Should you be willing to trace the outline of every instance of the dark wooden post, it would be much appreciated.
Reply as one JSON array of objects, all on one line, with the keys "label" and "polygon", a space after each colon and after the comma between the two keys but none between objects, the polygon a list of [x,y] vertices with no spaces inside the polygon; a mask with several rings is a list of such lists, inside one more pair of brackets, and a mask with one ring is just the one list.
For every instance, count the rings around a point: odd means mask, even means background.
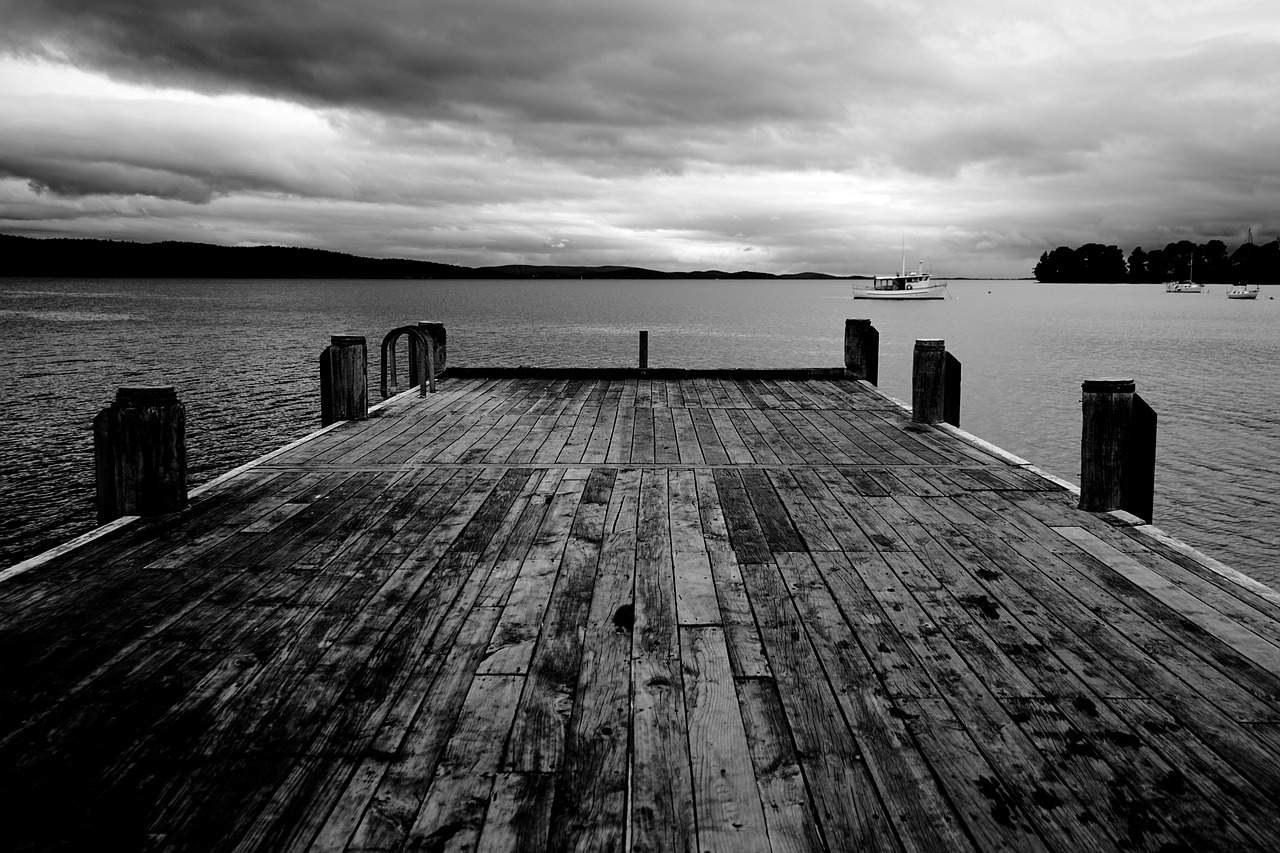
[{"label": "dark wooden post", "polygon": [[1079,508],[1087,511],[1102,512],[1122,509],[1151,522],[1154,486],[1156,414],[1136,393],[1134,380],[1126,378],[1084,380],[1082,387],[1081,493]]},{"label": "dark wooden post", "polygon": [[360,420],[368,417],[367,370],[367,349],[365,336],[336,335],[331,337],[331,345],[323,350],[320,359],[321,389],[321,424],[326,425],[341,420]]},{"label": "dark wooden post", "polygon": [[844,352],[845,366],[856,378],[863,379],[874,385],[878,385],[878,360],[879,338],[878,330],[873,327],[870,319],[846,319],[845,326]]},{"label": "dark wooden post", "polygon": [[646,369],[648,365],[648,331],[639,331],[639,352],[638,354],[639,368]]},{"label": "dark wooden post", "polygon": [[932,424],[944,421],[946,412],[946,390],[945,377],[946,359],[945,342],[940,339],[917,339],[913,355],[912,394],[913,422]]},{"label": "dark wooden post", "polygon": [[[423,331],[431,342],[435,373],[438,377],[446,369],[447,341],[446,329],[443,323],[431,321],[419,321],[416,326]],[[414,335],[409,335],[409,385],[421,385],[426,377],[420,375],[423,361],[418,352],[420,344]]]},{"label": "dark wooden post", "polygon": [[103,524],[124,515],[154,516],[180,511],[187,506],[185,435],[185,411],[172,386],[131,386],[119,388],[114,402],[95,417],[93,424],[98,521]]}]

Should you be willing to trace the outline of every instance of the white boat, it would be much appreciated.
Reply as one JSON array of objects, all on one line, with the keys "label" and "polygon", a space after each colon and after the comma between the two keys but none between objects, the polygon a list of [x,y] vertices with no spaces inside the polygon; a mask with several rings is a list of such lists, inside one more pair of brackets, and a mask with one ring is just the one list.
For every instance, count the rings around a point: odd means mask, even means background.
[{"label": "white boat", "polygon": [[[1227,290],[1227,298],[1232,299],[1256,299],[1259,292],[1259,286],[1255,284],[1238,283]],[[1251,248],[1253,243],[1252,233],[1252,229],[1249,229],[1248,236],[1248,242]],[[1244,274],[1248,274],[1247,268]]]},{"label": "white boat", "polygon": [[871,289],[854,287],[853,295],[854,299],[913,299],[917,300],[932,299],[945,299],[947,294],[947,284],[932,281],[930,272],[925,271],[922,260],[917,271],[907,272],[905,268],[905,250],[900,273],[890,275],[874,276]]},{"label": "white boat", "polygon": [[1199,293],[1203,291],[1203,285],[1194,282],[1193,277],[1194,256],[1192,256],[1189,264],[1188,279],[1180,281],[1175,281],[1165,282],[1165,290],[1169,293]]}]

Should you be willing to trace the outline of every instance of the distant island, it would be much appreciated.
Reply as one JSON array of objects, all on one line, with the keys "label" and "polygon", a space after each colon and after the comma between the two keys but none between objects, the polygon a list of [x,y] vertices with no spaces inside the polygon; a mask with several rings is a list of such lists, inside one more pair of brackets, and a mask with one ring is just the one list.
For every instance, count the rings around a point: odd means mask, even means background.
[{"label": "distant island", "polygon": [[1139,246],[1132,250],[1127,261],[1119,246],[1089,243],[1074,249],[1065,246],[1043,253],[1034,270],[1034,276],[1039,282],[1104,283],[1154,283],[1191,279],[1205,283],[1280,283],[1280,238],[1265,244],[1245,243],[1229,254],[1226,245],[1221,239],[1199,244],[1186,240],[1168,244],[1164,248],[1145,251]]},{"label": "distant island", "polygon": [[475,268],[426,261],[370,258],[317,249],[269,246],[235,247],[172,241],[149,243],[92,239],[56,238],[45,239],[0,234],[0,277],[136,278],[309,278],[352,279],[775,279],[779,280],[818,279],[842,280],[864,279],[870,276],[837,276],[812,272],[781,274],[746,271],[699,270],[686,272],[667,272],[628,266],[501,265]]}]

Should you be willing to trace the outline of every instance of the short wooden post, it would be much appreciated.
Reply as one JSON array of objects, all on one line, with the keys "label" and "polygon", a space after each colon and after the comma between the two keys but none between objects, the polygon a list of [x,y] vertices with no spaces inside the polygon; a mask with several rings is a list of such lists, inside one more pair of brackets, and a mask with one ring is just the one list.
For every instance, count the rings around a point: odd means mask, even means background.
[{"label": "short wooden post", "polygon": [[846,367],[856,378],[865,380],[874,385],[878,385],[878,365],[879,333],[872,325],[870,319],[855,318],[845,320],[844,358]]},{"label": "short wooden post", "polygon": [[154,516],[180,511],[187,506],[185,435],[185,410],[172,386],[128,386],[119,388],[114,402],[95,417],[93,426],[98,520],[101,525],[124,515]]},{"label": "short wooden post", "polygon": [[1121,509],[1151,522],[1153,514],[1156,414],[1136,393],[1134,380],[1126,378],[1104,378],[1083,381],[1082,386],[1081,492],[1079,508],[1087,511],[1104,512]]},{"label": "short wooden post", "polygon": [[946,385],[945,381],[946,363],[945,342],[940,339],[917,339],[913,355],[912,394],[913,422],[933,424],[945,421]]},{"label": "short wooden post", "polygon": [[[419,321],[416,326],[422,330],[431,342],[435,373],[438,377],[446,369],[447,337],[446,329],[443,323],[431,321]],[[409,335],[409,385],[421,385],[426,377],[421,376],[421,366],[424,361],[418,353],[419,343],[415,336]]]},{"label": "short wooden post", "polygon": [[321,417],[323,426],[342,420],[361,420],[368,417],[367,366],[367,349],[365,336],[335,335],[331,337],[331,345],[325,348],[320,356],[321,392]]},{"label": "short wooden post", "polygon": [[638,360],[640,369],[646,369],[648,365],[648,331],[643,330],[639,332],[639,347]]}]

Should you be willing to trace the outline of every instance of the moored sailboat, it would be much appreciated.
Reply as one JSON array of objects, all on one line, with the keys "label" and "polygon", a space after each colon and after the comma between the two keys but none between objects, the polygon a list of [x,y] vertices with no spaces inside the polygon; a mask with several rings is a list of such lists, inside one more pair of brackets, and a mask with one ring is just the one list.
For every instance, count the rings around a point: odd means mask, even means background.
[{"label": "moored sailboat", "polygon": [[1165,282],[1165,291],[1171,293],[1199,293],[1203,291],[1203,285],[1196,283],[1193,276],[1194,260],[1194,254],[1192,254],[1189,264],[1188,278],[1181,281],[1173,281]]},{"label": "moored sailboat", "polygon": [[[1227,299],[1257,299],[1260,287],[1256,284],[1248,284],[1242,280],[1227,290]],[[1248,230],[1248,243],[1251,250],[1253,245],[1252,229]],[[1251,277],[1251,269],[1246,268],[1243,278]]]}]

